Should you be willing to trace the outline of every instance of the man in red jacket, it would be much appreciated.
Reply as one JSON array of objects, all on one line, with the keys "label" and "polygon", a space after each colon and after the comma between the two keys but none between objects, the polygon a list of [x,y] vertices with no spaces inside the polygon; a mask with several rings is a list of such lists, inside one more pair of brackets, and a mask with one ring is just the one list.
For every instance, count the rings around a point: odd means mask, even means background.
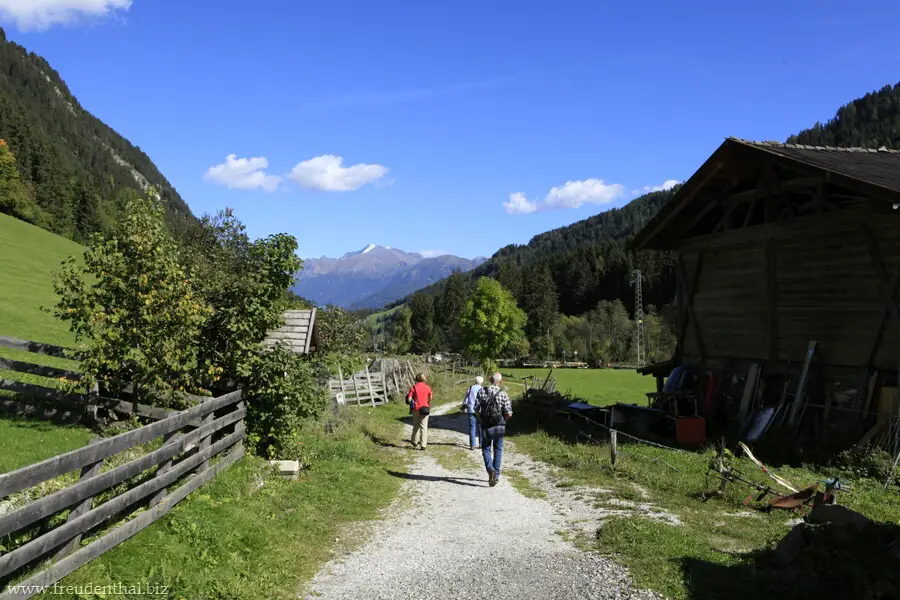
[{"label": "man in red jacket", "polygon": [[[427,438],[428,418],[430,411],[432,396],[432,389],[427,385],[425,374],[419,373],[416,377],[416,382],[409,391],[407,395],[407,403],[410,403],[413,417],[413,429],[411,441],[414,448],[418,447],[422,451],[427,447]],[[417,435],[419,439],[417,444]]]}]

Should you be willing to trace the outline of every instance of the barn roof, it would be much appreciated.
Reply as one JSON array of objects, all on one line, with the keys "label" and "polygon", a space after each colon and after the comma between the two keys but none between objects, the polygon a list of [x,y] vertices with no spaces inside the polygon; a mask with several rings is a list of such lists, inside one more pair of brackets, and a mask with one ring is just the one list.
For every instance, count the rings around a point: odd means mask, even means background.
[{"label": "barn roof", "polygon": [[634,238],[631,245],[638,250],[647,248],[670,249],[677,246],[678,235],[663,235],[677,217],[702,210],[705,204],[717,201],[729,193],[729,186],[733,186],[738,179],[749,177],[749,164],[762,165],[767,159],[800,173],[822,177],[826,181],[857,189],[870,196],[896,200],[900,195],[900,151],[886,148],[848,148],[751,141],[729,137],[681,188],[670,201]]},{"label": "barn roof", "polygon": [[298,354],[307,354],[314,350],[318,344],[318,329],[316,321],[316,308],[306,310],[288,310],[283,313],[284,325],[276,330],[267,332],[263,345],[270,346],[280,343],[288,345],[292,351]]}]

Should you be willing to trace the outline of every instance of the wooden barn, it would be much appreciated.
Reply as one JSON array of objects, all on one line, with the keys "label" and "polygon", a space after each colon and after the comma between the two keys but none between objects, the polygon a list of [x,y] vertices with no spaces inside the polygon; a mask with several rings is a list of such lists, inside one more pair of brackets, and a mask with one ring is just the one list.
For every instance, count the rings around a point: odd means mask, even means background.
[{"label": "wooden barn", "polygon": [[821,380],[842,381],[855,390],[857,408],[865,394],[859,391],[879,371],[881,385],[896,385],[900,348],[900,310],[897,290],[900,277],[900,152],[886,149],[816,147],[728,138],[633,240],[633,248],[675,251],[678,256],[678,340],[675,362],[718,372],[746,373],[753,364],[765,375],[799,373],[811,341],[815,343],[815,363]]},{"label": "wooden barn", "polygon": [[279,329],[268,332],[263,344],[269,346],[280,343],[288,345],[292,351],[298,354],[309,354],[315,352],[318,344],[318,326],[316,320],[316,308],[305,310],[288,310],[283,313],[284,325]]}]

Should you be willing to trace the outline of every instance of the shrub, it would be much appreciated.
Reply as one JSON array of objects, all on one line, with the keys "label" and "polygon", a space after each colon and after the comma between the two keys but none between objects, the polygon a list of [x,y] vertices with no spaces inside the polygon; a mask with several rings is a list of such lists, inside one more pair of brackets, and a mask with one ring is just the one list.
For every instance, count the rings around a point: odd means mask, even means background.
[{"label": "shrub", "polygon": [[288,350],[285,346],[278,345],[269,350],[255,355],[250,376],[246,379],[245,395],[248,399],[247,431],[246,440],[249,448],[256,454],[265,458],[296,459],[295,436],[305,421],[321,414],[328,401],[327,395],[318,384],[322,376],[321,369],[317,364]]}]

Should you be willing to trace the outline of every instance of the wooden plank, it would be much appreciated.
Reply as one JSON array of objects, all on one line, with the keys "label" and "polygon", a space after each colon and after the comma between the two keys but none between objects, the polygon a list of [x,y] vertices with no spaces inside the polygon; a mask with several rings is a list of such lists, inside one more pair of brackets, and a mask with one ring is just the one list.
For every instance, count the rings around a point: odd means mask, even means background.
[{"label": "wooden plank", "polygon": [[56,379],[61,378],[65,378],[73,380],[80,380],[83,376],[82,374],[74,371],[44,366],[16,360],[0,358],[0,369],[3,369],[45,377]]},{"label": "wooden plank", "polygon": [[[210,447],[212,432],[207,435],[201,437],[198,446],[200,452],[202,453]],[[203,426],[209,425],[209,424],[214,422],[215,418],[215,413],[211,413],[202,419]],[[206,461],[197,469],[201,471],[205,470],[209,465],[208,461]]]},{"label": "wooden plank", "polygon": [[864,240],[869,251],[871,261],[878,277],[879,290],[886,308],[894,319],[895,325],[900,333],[900,312],[890,292],[890,286],[874,234],[866,222],[861,221],[860,224]]},{"label": "wooden plank", "polygon": [[341,365],[338,365],[339,373],[339,380],[340,390],[346,400],[346,394],[343,377],[342,370],[340,366]]},{"label": "wooden plank", "polygon": [[28,352],[37,353],[61,358],[76,359],[77,350],[63,347],[4,336],[0,336],[0,347]]},{"label": "wooden plank", "polygon": [[352,381],[353,383],[353,388],[354,396],[356,397],[357,401],[357,405],[359,405],[360,401],[359,402],[360,393],[358,388],[357,379],[355,376]]},{"label": "wooden plank", "polygon": [[292,340],[296,340],[301,342],[305,342],[307,335],[306,333],[300,333],[281,330],[269,333],[266,337],[269,339],[287,341]]},{"label": "wooden plank", "polygon": [[[67,523],[72,521],[90,511],[92,507],[94,497],[92,496],[84,500],[71,510],[67,518]],[[84,480],[94,477],[99,474],[104,461],[99,462],[83,467],[79,480]],[[60,550],[57,554],[57,559],[61,558],[69,554],[79,546],[81,539],[81,534],[79,533],[66,544]],[[89,442],[93,444],[98,442],[100,438],[94,438]]]},{"label": "wooden plank", "polygon": [[135,414],[159,420],[163,420],[177,413],[178,411],[136,403],[130,401],[101,397],[97,402],[97,406],[127,414]]},{"label": "wooden plank", "polygon": [[[193,404],[201,403],[212,399],[212,396],[202,396],[188,393],[183,391],[175,390],[161,392],[155,391],[151,392],[156,395],[167,395],[171,394],[172,396],[189,402]],[[133,384],[127,383],[120,391],[126,394],[133,394]]]},{"label": "wooden plank", "polygon": [[117,527],[102,537],[44,570],[19,583],[20,589],[33,590],[15,594],[8,590],[0,595],[0,600],[9,600],[27,598],[37,593],[41,586],[49,586],[131,537],[157,520],[171,510],[171,508],[192,492],[211,479],[219,472],[229,467],[244,455],[244,446],[238,446],[224,458],[201,473],[193,477],[167,497],[163,502],[143,513],[134,519]]},{"label": "wooden plank", "polygon": [[[246,410],[242,409],[230,413],[161,447],[157,450],[147,454],[106,472],[84,480],[23,506],[0,517],[0,537],[19,530],[43,518],[55,513],[139,474],[148,469],[184,452],[190,445],[220,429],[244,418]],[[86,448],[91,448],[101,445],[99,443]]]},{"label": "wooden plank", "polygon": [[701,269],[704,259],[704,252],[698,253],[693,276],[689,290],[684,267],[683,254],[679,254],[679,265],[676,271],[680,281],[681,287],[684,291],[684,316],[679,337],[679,345],[683,346],[684,338],[688,321],[692,321],[694,325],[694,330],[701,357],[705,354],[703,347],[703,343],[699,327],[693,307],[693,299],[696,292],[698,282],[700,277]]},{"label": "wooden plank", "polygon": [[[74,518],[70,518],[66,523],[4,555],[0,556],[0,578],[28,564],[64,542],[93,528],[144,498],[158,492],[165,494],[166,486],[170,485],[199,465],[205,463],[212,457],[241,441],[245,432],[242,423],[235,432],[212,445],[204,451],[179,462],[176,466],[163,473],[158,472],[156,477],[105,502],[97,507]],[[160,503],[151,501],[151,507]]]},{"label": "wooden plank", "polygon": [[776,361],[778,356],[778,339],[777,296],[776,261],[776,252],[773,240],[769,239],[766,243],[766,310],[767,332],[769,355],[769,361]]},{"label": "wooden plank", "polygon": [[4,497],[52,478],[83,467],[186,426],[192,421],[214,411],[239,402],[243,393],[239,390],[213,399],[174,415],[166,419],[104,440],[98,444],[71,451],[31,465],[0,475],[0,497]]},{"label": "wooden plank", "polygon": [[[156,480],[160,480],[168,472],[173,468],[173,459],[171,458],[161,463],[155,475]],[[163,483],[154,496],[150,499],[149,504],[151,507],[156,505],[164,498],[167,493],[167,489]],[[163,436],[163,446],[175,439],[185,434],[177,431],[175,432],[171,432]]]}]

